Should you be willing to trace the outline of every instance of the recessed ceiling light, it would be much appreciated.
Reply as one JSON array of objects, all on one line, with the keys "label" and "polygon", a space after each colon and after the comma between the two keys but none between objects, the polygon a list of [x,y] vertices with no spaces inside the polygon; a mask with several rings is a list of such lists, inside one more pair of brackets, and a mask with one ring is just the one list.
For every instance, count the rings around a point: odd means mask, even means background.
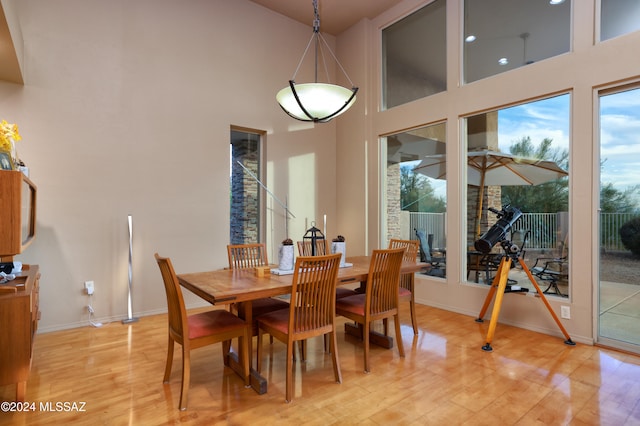
[{"label": "recessed ceiling light", "polygon": [[501,65],[507,65],[509,62],[507,58],[503,57],[498,60],[498,63]]},{"label": "recessed ceiling light", "polygon": [[552,5],[558,5],[564,3],[565,0],[550,0],[549,4],[550,3]]},{"label": "recessed ceiling light", "polygon": [[474,35],[469,35],[465,38],[465,42],[470,43],[476,40],[476,36]]}]

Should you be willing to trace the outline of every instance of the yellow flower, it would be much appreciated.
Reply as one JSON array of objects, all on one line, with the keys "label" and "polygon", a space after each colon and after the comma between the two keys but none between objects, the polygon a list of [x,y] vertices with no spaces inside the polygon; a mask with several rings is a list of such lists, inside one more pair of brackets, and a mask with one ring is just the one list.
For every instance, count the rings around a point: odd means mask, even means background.
[{"label": "yellow flower", "polygon": [[19,133],[17,124],[10,124],[5,120],[0,121],[0,150],[7,151],[11,151],[11,140],[18,142],[22,139]]}]

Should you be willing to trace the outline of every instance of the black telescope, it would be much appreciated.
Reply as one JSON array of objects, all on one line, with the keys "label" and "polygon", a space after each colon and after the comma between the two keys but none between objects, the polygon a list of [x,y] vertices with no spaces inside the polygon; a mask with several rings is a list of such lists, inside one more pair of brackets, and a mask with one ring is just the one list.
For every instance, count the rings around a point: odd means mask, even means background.
[{"label": "black telescope", "polygon": [[490,252],[494,245],[504,240],[507,234],[515,222],[521,217],[522,213],[518,208],[512,207],[510,205],[506,205],[499,211],[490,207],[487,209],[496,214],[499,220],[479,239],[474,242],[475,249],[483,253],[487,253]]}]

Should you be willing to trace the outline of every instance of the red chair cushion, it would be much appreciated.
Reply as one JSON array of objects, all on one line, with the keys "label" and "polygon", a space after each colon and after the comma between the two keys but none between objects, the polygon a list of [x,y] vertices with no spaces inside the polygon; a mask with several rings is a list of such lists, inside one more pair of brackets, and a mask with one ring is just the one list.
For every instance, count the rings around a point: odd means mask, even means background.
[{"label": "red chair cushion", "polygon": [[411,293],[408,289],[401,287],[399,287],[399,297],[411,297]]},{"label": "red chair cushion", "polygon": [[189,338],[193,339],[210,335],[214,333],[231,330],[235,328],[244,327],[245,323],[243,320],[225,310],[213,310],[187,316],[189,331]]},{"label": "red chair cushion", "polygon": [[273,328],[281,332],[286,334],[288,332],[289,312],[289,308],[267,313],[256,318],[256,321],[268,325]]},{"label": "red chair cushion", "polygon": [[365,294],[358,294],[346,297],[336,300],[336,310],[340,310],[353,313],[359,315],[364,315],[364,308],[366,296]]}]

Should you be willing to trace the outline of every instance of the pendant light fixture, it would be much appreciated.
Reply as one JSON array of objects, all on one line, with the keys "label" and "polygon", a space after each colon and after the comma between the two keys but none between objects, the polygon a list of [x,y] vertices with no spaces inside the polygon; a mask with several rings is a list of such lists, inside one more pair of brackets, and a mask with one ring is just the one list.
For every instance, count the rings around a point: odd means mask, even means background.
[{"label": "pendant light fixture", "polygon": [[[292,78],[289,82],[289,86],[284,88],[277,93],[276,98],[283,110],[290,116],[298,120],[324,123],[341,114],[349,108],[355,102],[358,89],[351,81],[324,38],[319,31],[320,23],[318,11],[318,0],[313,0],[314,13],[313,32],[301,59]],[[327,68],[322,45],[323,43],[352,86],[352,89],[332,84],[318,82],[318,63],[319,55],[322,56],[325,72],[328,78]],[[311,83],[295,84],[295,77],[313,41],[315,45],[315,82]]]}]

